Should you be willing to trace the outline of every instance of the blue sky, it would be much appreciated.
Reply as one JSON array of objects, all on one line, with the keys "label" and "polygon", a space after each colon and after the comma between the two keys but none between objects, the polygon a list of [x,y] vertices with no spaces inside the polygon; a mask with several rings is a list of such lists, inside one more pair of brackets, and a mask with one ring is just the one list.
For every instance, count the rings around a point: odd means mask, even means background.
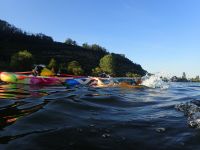
[{"label": "blue sky", "polygon": [[69,37],[77,41],[80,45],[85,42],[91,44],[96,43],[107,48],[111,52],[126,54],[125,55],[134,62],[141,64],[143,68],[152,73],[159,72],[167,72],[173,75],[181,76],[184,70],[189,77],[193,76],[200,75],[200,65],[199,61],[200,53],[200,0],[56,0],[0,0],[0,19],[5,20],[14,25],[26,31],[34,33],[43,33],[47,35],[52,36],[54,40],[63,42],[67,38]]}]

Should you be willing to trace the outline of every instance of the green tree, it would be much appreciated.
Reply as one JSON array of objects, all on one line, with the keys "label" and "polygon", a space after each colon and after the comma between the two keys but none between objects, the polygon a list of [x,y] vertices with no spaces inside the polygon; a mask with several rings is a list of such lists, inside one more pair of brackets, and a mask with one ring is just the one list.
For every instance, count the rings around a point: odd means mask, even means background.
[{"label": "green tree", "polygon": [[127,72],[126,75],[126,77],[142,77],[139,75],[131,72]]},{"label": "green tree", "polygon": [[83,42],[82,47],[87,49],[91,49],[90,45],[87,44],[89,43],[84,43]]},{"label": "green tree", "polygon": [[34,59],[32,54],[26,50],[21,50],[23,51],[18,51],[20,52],[13,54],[15,55],[12,55],[10,64],[12,69],[14,70],[23,71],[31,70],[34,62]]},{"label": "green tree", "polygon": [[79,66],[80,67],[73,68],[73,74],[76,75],[83,75],[84,72],[82,68]]},{"label": "green tree", "polygon": [[113,56],[109,54],[110,55],[105,55],[104,57],[100,59],[100,64],[99,65],[102,71],[104,71],[106,73],[111,74],[115,74],[115,64]]},{"label": "green tree", "polygon": [[69,45],[73,45],[76,46],[77,44],[78,43],[70,38],[69,38],[67,39],[66,39],[64,43]]},{"label": "green tree", "polygon": [[72,61],[68,63],[67,69],[69,73],[76,75],[83,75],[84,71],[80,65],[77,61]]},{"label": "green tree", "polygon": [[182,79],[187,79],[186,74],[187,73],[183,72]]},{"label": "green tree", "polygon": [[60,73],[68,73],[66,65],[67,67],[67,64],[65,63],[60,63],[58,66],[58,72],[57,70],[58,75]]},{"label": "green tree", "polygon": [[69,73],[73,73],[73,69],[79,66],[80,66],[78,62],[76,61],[72,61],[68,63],[67,68],[67,69]]},{"label": "green tree", "polygon": [[195,79],[196,81],[200,81],[200,77],[198,76],[196,76]]},{"label": "green tree", "polygon": [[103,47],[96,44],[92,44],[91,47],[92,50],[98,51],[102,51],[106,52],[106,49]]},{"label": "green tree", "polygon": [[83,43],[82,46],[84,48],[93,50],[98,52],[102,52],[106,53],[107,52],[106,48],[103,47],[97,44],[94,44],[90,45],[87,43]]},{"label": "green tree", "polygon": [[99,67],[95,67],[97,68],[92,69],[92,74],[93,76],[97,76],[103,72],[101,68]]},{"label": "green tree", "polygon": [[200,82],[200,77],[199,76],[195,76],[197,77],[191,79],[192,82]]},{"label": "green tree", "polygon": [[48,65],[49,70],[50,68],[53,72],[57,72],[58,70],[58,66],[56,60],[53,58],[52,57]]},{"label": "green tree", "polygon": [[2,61],[0,61],[0,69],[4,70],[4,69],[8,68],[8,66],[6,62]]}]

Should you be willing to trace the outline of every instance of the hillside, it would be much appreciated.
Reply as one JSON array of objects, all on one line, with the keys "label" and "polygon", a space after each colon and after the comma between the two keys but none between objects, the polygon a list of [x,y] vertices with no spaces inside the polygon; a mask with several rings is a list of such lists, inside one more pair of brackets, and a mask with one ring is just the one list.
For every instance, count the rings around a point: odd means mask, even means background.
[{"label": "hillside", "polygon": [[[27,50],[33,54],[35,59],[35,63],[40,64],[47,64],[51,58],[55,58],[58,63],[66,63],[75,60],[79,62],[84,70],[86,74],[90,75],[92,69],[98,66],[101,58],[109,53],[106,50],[96,49],[97,50],[84,48],[80,46],[76,45],[72,45],[64,43],[54,41],[53,38],[40,33],[38,34],[32,34],[25,32],[18,28],[6,22],[7,21],[0,20],[0,53],[1,51],[0,59],[0,70],[9,70],[10,59],[13,54],[21,50]],[[143,75],[147,72],[138,64],[134,63],[127,58],[123,56],[118,54],[113,54],[117,57],[119,69],[115,72],[119,72],[116,76],[124,76],[128,72],[136,73],[142,75]],[[18,69],[16,67],[16,72]]]}]

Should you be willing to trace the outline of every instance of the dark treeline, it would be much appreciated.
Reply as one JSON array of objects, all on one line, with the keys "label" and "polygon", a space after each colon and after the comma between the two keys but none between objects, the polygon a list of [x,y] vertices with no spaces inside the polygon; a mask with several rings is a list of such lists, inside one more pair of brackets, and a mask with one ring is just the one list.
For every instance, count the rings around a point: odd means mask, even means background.
[{"label": "dark treeline", "polygon": [[53,42],[53,39],[52,38],[41,33],[37,34],[31,34],[21,30],[22,29],[17,28],[14,26],[4,21],[0,20],[0,40],[5,42],[6,41],[17,41],[15,40],[21,41],[25,40],[26,42],[30,42],[30,43],[34,42],[38,43],[42,42],[40,43],[48,43]]},{"label": "dark treeline", "polygon": [[[106,49],[96,44],[89,45],[85,42],[82,46],[78,46],[76,42],[68,38],[64,43],[54,41],[52,38],[43,34],[31,34],[23,31],[10,24],[5,21],[0,20],[0,53],[1,51],[0,60],[0,70],[4,70],[13,71],[23,70],[23,68],[13,68],[9,67],[10,65],[11,59],[14,54],[22,50],[28,50],[34,57],[34,64],[48,64],[53,57],[59,65],[60,64],[63,66],[69,62],[76,61],[80,64],[86,75],[90,75],[93,69],[100,65],[100,59],[106,55],[110,54]],[[115,71],[117,76],[124,76],[128,72],[136,73],[143,76],[146,72],[139,64],[136,64],[131,61],[123,56],[118,54],[113,54],[117,60],[118,66]]]}]

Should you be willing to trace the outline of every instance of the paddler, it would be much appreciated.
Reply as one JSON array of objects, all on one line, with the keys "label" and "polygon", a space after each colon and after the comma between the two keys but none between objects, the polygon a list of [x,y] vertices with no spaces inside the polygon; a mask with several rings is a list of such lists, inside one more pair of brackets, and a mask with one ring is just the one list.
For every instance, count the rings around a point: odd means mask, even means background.
[{"label": "paddler", "polygon": [[133,82],[123,81],[117,81],[117,82],[112,79],[113,78],[108,78],[107,80],[107,84],[102,80],[106,80],[105,79],[97,77],[93,77],[92,79],[93,79],[90,85],[90,86],[99,87],[122,87],[131,88],[135,88],[141,85],[142,81],[141,79],[133,80],[131,81]]},{"label": "paddler", "polygon": [[48,68],[47,69],[45,65],[36,65],[34,69],[32,71],[34,76],[53,76],[56,74],[50,70]]}]

